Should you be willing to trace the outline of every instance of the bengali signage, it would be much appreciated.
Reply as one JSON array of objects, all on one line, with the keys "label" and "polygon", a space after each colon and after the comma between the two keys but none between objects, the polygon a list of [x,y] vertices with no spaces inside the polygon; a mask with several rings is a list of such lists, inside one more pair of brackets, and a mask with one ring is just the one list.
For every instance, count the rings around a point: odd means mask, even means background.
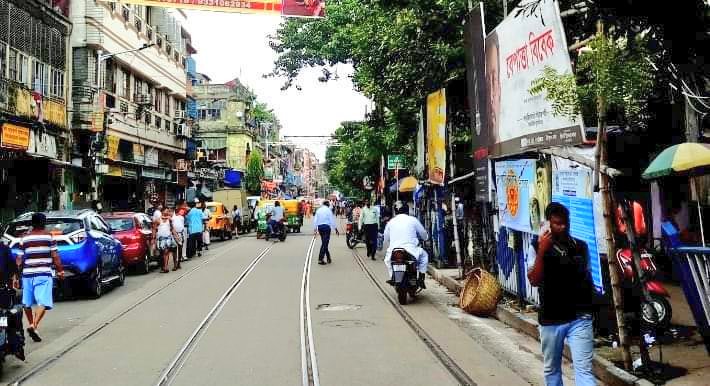
[{"label": "bengali signage", "polygon": [[108,176],[120,177],[123,175],[121,167],[116,165],[110,165],[109,163],[108,168],[108,172],[105,174]]},{"label": "bengali signage", "polygon": [[445,89],[442,89],[427,96],[427,161],[429,180],[432,184],[442,185],[444,183],[446,166],[446,96]]},{"label": "bengali signage", "polygon": [[134,143],[133,146],[133,160],[135,163],[142,164],[145,162],[145,150],[144,152],[145,147],[143,145]]},{"label": "bengali signage", "polygon": [[26,151],[29,147],[30,143],[30,128],[8,123],[4,123],[2,126],[2,131],[0,134],[0,146],[4,148]]},{"label": "bengali signage", "polygon": [[573,73],[557,2],[550,0],[542,0],[534,11],[515,9],[485,39],[484,57],[485,65],[485,102],[482,107],[485,135],[488,139],[492,155],[499,156],[521,153],[532,149],[556,146],[581,144],[584,139],[581,115],[573,118],[553,115],[552,103],[546,99],[545,94],[531,95],[529,91],[534,81],[541,76],[545,68],[551,68],[562,74]]},{"label": "bengali signage", "polygon": [[387,166],[388,170],[403,169],[404,164],[403,161],[403,156],[401,155],[388,155],[387,160]]},{"label": "bengali signage", "polygon": [[147,178],[159,179],[163,180],[166,179],[166,175],[165,170],[161,168],[147,167],[143,167],[142,170],[142,177]]},{"label": "bengali signage", "polygon": [[137,179],[138,175],[138,173],[137,168],[129,166],[122,166],[122,176],[125,178],[133,179]]},{"label": "bengali signage", "polygon": [[30,141],[29,146],[27,150],[28,153],[50,158],[57,159],[57,153],[56,140],[55,136],[42,132],[35,132],[30,135]]},{"label": "bengali signage", "polygon": [[321,17],[325,16],[325,0],[122,0],[123,3],[144,5],[148,6],[177,8],[186,9],[240,13],[255,13],[279,15],[291,17]]},{"label": "bengali signage", "polygon": [[592,169],[555,156],[552,169],[552,201],[561,203],[570,210],[570,235],[586,243],[588,248],[589,268],[593,282],[597,292],[603,293],[603,285],[601,269],[601,261],[597,244],[597,236],[594,203],[594,196],[592,190],[592,179],[593,173]]},{"label": "bengali signage", "polygon": [[145,153],[145,161],[144,163],[149,166],[158,166],[159,164],[159,150],[156,148],[146,148]]},{"label": "bengali signage", "polygon": [[108,135],[107,137],[106,135],[107,149],[107,158],[111,160],[118,160],[118,153],[120,138],[116,136],[114,136]]}]

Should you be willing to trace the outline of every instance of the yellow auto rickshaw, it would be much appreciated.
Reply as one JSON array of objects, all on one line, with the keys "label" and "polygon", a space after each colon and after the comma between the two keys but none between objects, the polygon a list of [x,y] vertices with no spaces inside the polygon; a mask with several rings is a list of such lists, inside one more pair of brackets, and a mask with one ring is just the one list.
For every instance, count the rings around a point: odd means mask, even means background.
[{"label": "yellow auto rickshaw", "polygon": [[218,236],[223,241],[228,238],[232,239],[233,236],[232,231],[232,219],[225,207],[221,202],[207,202],[206,205],[211,214],[210,218],[207,225],[210,234],[216,237]]},{"label": "yellow auto rickshaw", "polygon": [[301,219],[298,212],[298,206],[299,202],[298,200],[290,199],[281,201],[281,206],[285,207],[284,208],[284,214],[287,220],[288,228],[289,232],[296,232],[300,233],[301,227],[302,226]]}]

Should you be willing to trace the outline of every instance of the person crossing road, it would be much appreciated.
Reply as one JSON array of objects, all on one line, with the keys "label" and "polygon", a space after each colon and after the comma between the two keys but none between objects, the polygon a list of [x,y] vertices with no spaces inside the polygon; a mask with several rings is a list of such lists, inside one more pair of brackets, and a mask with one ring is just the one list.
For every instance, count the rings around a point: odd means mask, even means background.
[{"label": "person crossing road", "polygon": [[321,246],[319,254],[319,260],[318,264],[323,265],[327,262],[323,259],[326,258],[328,264],[332,262],[331,255],[329,249],[329,243],[332,230],[335,230],[336,235],[340,235],[336,225],[335,217],[330,208],[330,203],[328,200],[324,200],[323,205],[316,212],[314,220],[314,235],[319,234],[321,238]]},{"label": "person crossing road", "polygon": [[377,243],[379,219],[379,213],[375,208],[371,206],[369,200],[365,199],[364,202],[364,208],[362,208],[359,221],[359,228],[365,233],[367,252],[367,256],[374,260],[377,248]]}]

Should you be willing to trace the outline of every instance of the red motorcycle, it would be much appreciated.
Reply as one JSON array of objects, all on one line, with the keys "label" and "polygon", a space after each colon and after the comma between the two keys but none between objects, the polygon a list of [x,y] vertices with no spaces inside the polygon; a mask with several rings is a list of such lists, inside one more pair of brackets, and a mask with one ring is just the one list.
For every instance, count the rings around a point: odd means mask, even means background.
[{"label": "red motorcycle", "polygon": [[[651,310],[644,307],[641,317],[646,324],[660,328],[667,328],[670,323],[672,316],[672,308],[669,299],[670,295],[661,282],[655,278],[657,270],[654,260],[653,255],[643,249],[639,252],[641,257],[640,264],[641,271],[638,276],[645,279],[644,284],[650,295],[650,305],[656,310],[656,319],[652,314]],[[617,251],[616,256],[618,264],[621,270],[621,278],[624,291],[624,304],[626,309],[638,309],[638,302],[643,296],[634,292],[633,258],[631,249],[626,248]]]}]

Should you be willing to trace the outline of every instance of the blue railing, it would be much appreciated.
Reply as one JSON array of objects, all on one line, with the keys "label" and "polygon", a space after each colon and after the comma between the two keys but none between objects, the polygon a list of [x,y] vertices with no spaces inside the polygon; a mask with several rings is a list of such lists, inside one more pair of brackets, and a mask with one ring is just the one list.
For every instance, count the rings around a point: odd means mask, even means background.
[{"label": "blue railing", "polygon": [[[516,231],[505,227],[500,227],[498,234],[498,239],[496,253],[496,259],[498,267],[498,281],[506,292],[520,297],[532,304],[539,305],[539,297],[537,288],[532,286],[527,277],[527,272],[534,262],[535,253],[531,245],[534,235],[530,233]],[[510,246],[509,237],[512,233],[514,242]]]},{"label": "blue railing", "polygon": [[703,337],[708,355],[710,355],[710,248],[700,247],[678,247],[667,250],[673,256],[673,261],[681,276],[681,283],[685,296],[694,318],[700,333]]}]

